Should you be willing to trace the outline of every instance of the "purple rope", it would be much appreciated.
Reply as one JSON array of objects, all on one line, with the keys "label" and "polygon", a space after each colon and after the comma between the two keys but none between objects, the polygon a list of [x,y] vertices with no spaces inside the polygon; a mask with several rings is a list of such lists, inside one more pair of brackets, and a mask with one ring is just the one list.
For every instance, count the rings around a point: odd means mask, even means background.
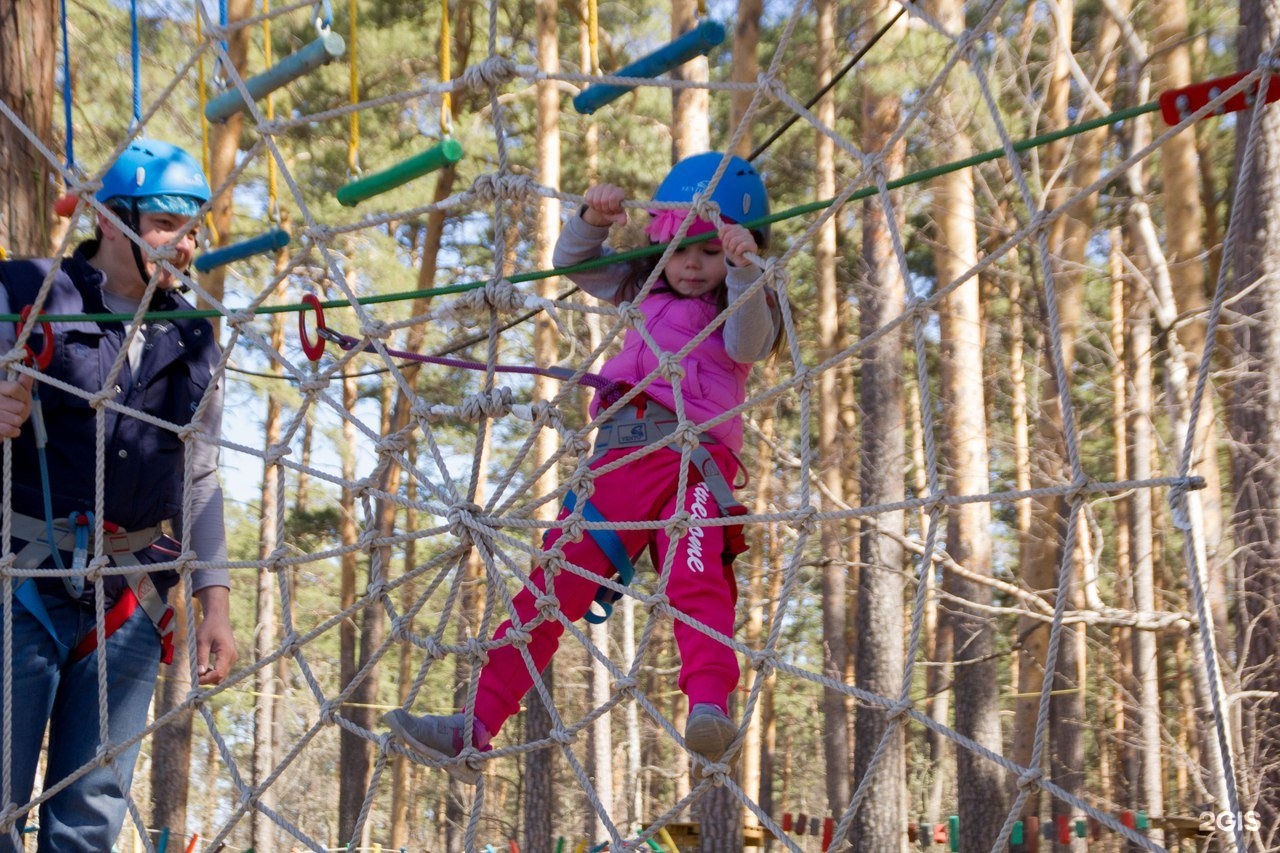
[{"label": "purple rope", "polygon": [[[428,364],[478,371],[487,371],[489,366],[480,362],[437,356],[432,356],[389,348],[385,352],[392,357]],[[606,404],[610,404],[629,388],[629,383],[619,380],[612,380],[597,374],[587,372],[575,380],[579,385],[596,389]],[[501,373],[544,376],[564,381],[574,379],[574,371],[567,368],[552,367],[546,368],[512,365],[495,365],[492,370]],[[345,351],[352,351],[359,345],[359,339],[325,328],[320,331],[322,337],[332,341]],[[360,352],[369,353],[377,352],[372,345],[366,345]]]}]

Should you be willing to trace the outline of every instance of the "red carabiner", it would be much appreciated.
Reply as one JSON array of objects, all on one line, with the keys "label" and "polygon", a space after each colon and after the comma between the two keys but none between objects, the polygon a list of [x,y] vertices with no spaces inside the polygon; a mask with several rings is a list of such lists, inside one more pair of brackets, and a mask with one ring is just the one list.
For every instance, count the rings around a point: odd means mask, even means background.
[{"label": "red carabiner", "polygon": [[320,331],[326,329],[324,315],[319,298],[314,293],[305,293],[302,298],[302,303],[312,309],[316,316],[317,338],[312,342],[307,327],[307,313],[305,309],[299,313],[299,336],[302,349],[311,362],[318,362],[324,353],[325,347],[325,339],[319,335]]},{"label": "red carabiner", "polygon": [[[39,321],[43,342],[41,351],[37,354],[30,346],[30,337],[25,345],[26,355],[25,361],[29,364],[34,364],[39,370],[44,370],[51,364],[54,352],[54,344],[53,335],[50,322],[45,321]],[[26,325],[32,308],[29,304],[20,311],[21,324]]]}]

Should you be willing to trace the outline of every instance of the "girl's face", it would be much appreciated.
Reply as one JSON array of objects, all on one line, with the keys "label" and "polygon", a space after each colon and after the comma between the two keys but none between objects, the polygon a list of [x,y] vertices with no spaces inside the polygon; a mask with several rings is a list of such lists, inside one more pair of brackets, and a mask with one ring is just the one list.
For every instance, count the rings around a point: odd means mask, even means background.
[{"label": "girl's face", "polygon": [[699,297],[712,292],[724,284],[727,273],[724,252],[718,239],[694,245],[678,248],[670,258],[664,270],[665,279],[674,291],[683,297]]}]

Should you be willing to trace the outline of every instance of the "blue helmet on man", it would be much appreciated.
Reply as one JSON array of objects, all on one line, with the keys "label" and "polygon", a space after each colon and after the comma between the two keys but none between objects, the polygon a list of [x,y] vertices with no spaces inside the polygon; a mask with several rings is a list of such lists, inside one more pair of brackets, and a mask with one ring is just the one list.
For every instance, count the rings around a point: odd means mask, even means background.
[{"label": "blue helmet on man", "polygon": [[112,206],[120,206],[138,213],[167,213],[193,218],[211,197],[211,189],[199,162],[182,148],[163,141],[139,139],[133,142],[125,149],[104,175],[102,188],[94,195],[99,201]]},{"label": "blue helmet on man", "polygon": [[[769,199],[763,180],[751,163],[737,156],[729,156],[725,170],[710,197],[718,206],[722,216],[738,224],[743,224],[769,215]],[[725,156],[718,152],[705,152],[684,158],[674,165],[655,192],[654,200],[662,202],[689,202],[698,193],[706,190]],[[767,236],[767,226],[757,226],[757,230]]]}]

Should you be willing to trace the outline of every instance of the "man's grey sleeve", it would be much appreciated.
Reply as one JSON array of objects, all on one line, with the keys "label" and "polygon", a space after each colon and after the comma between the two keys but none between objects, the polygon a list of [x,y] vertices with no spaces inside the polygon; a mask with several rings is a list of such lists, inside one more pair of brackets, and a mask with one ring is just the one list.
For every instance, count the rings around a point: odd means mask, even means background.
[{"label": "man's grey sleeve", "polygon": [[[200,560],[206,562],[225,563],[227,558],[223,496],[218,470],[220,447],[216,442],[221,433],[223,402],[223,382],[219,381],[207,392],[211,397],[198,424],[201,432],[213,437],[213,441],[197,437],[187,446],[190,453],[192,473],[190,501],[191,511],[191,546]],[[209,586],[230,586],[230,572],[225,568],[205,568],[194,570],[192,578],[193,590],[197,591]],[[182,534],[182,518],[177,518],[174,525],[177,536]]]}]

